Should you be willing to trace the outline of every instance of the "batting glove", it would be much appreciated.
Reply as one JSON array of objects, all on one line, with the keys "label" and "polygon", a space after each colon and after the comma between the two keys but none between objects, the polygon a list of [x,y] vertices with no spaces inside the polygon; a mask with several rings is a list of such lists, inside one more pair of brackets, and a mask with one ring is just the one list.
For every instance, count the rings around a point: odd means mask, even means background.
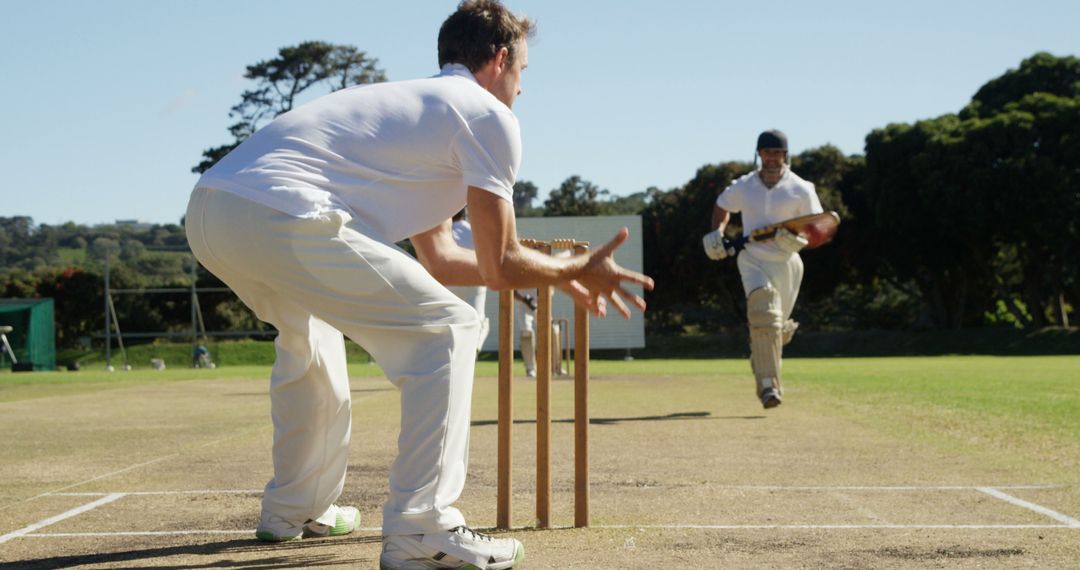
[{"label": "batting glove", "polygon": [[780,248],[790,253],[796,253],[803,249],[808,243],[807,239],[799,235],[793,233],[785,228],[782,228],[777,231],[774,241]]},{"label": "batting glove", "polygon": [[714,230],[703,237],[703,245],[706,255],[713,260],[721,260],[733,255],[736,253],[734,248],[720,230]]}]

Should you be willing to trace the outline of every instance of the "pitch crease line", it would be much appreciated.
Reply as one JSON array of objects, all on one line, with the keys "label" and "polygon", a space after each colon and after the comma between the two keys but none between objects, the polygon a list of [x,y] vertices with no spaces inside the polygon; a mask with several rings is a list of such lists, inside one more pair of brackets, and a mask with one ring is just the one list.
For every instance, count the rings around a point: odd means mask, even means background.
[{"label": "pitch crease line", "polygon": [[[970,486],[817,486],[742,485],[727,485],[713,486],[714,489],[750,490],[803,491],[947,491],[956,490],[961,491],[980,490],[985,488],[1019,490],[1065,489],[1068,485],[1054,484],[1031,484],[1029,485],[1004,485],[991,487],[974,485]],[[122,491],[118,492],[128,495],[176,495],[199,494],[255,494],[264,493],[263,489],[205,489],[201,490],[153,491]],[[105,496],[115,492],[67,492],[58,491],[44,493],[38,497],[51,496]]]},{"label": "pitch crease line", "polygon": [[59,492],[116,475],[179,456],[179,454],[172,454],[158,458],[109,473],[105,474],[60,488],[55,491],[45,492],[16,503],[11,504],[1,508],[0,510],[6,509],[20,504],[33,501],[48,496],[53,495]]},{"label": "pitch crease line", "polygon": [[0,544],[19,537],[27,535],[37,530],[69,518],[73,517],[117,500],[125,496],[123,493],[114,493],[92,502],[68,511],[59,515],[45,519],[16,531],[0,536]]},{"label": "pitch crease line", "polygon": [[[225,494],[260,494],[264,492],[264,489],[250,490],[232,490],[226,489],[220,490],[207,489],[203,490],[171,491],[134,491],[122,492],[122,494],[133,496],[166,495],[188,495],[197,494],[202,495]],[[54,493],[48,493],[47,496],[104,496],[114,493],[106,492],[58,492]]]},{"label": "pitch crease line", "polygon": [[[762,485],[717,485],[710,488],[717,489],[748,490],[806,491],[945,491],[956,490],[965,491],[976,490],[989,487],[974,485],[965,486],[959,485],[929,486],[902,485],[892,486],[802,486]],[[1000,489],[1024,489],[1029,490],[1065,488],[1067,485],[1041,485],[1006,485],[993,487]]]},{"label": "pitch crease line", "polygon": [[1063,523],[1072,528],[1080,528],[1080,520],[1068,516],[1040,505],[1023,500],[1003,492],[995,488],[987,487],[978,487],[979,491],[1014,505],[1029,509]]},{"label": "pitch crease line", "polygon": [[[705,525],[685,524],[683,525],[590,525],[589,528],[606,529],[616,529],[689,530],[715,530],[762,529],[807,529],[811,530],[824,529],[855,529],[899,529],[903,530],[924,529],[1066,529],[1078,528],[1067,525],[1048,524],[1044,525],[1032,524],[853,524],[806,524],[774,525],[735,525],[731,524]],[[559,527],[569,529],[573,527]]]},{"label": "pitch crease line", "polygon": [[[127,472],[136,469],[181,456],[181,453],[174,453],[108,473],[101,475],[51,491],[50,491],[0,507],[0,511],[4,510],[76,487],[102,479]],[[220,439],[194,446],[190,449],[199,449],[212,446],[237,437],[237,435]],[[239,434],[254,430],[252,429],[238,431],[233,433]]]},{"label": "pitch crease line", "polygon": [[[238,530],[222,530],[208,529],[204,530],[153,531],[133,531],[99,532],[55,533],[25,534],[24,538],[81,538],[104,537],[142,536],[211,535],[254,535],[256,529]],[[381,532],[381,527],[358,527],[355,531],[364,532]]]},{"label": "pitch crease line", "polygon": [[[1060,524],[888,524],[839,524],[743,525],[725,524],[711,525],[689,524],[675,524],[673,525],[592,525],[587,528],[620,530],[635,529],[666,530],[738,530],[742,529],[765,530],[850,530],[877,529],[916,530],[922,529],[965,530],[1001,530],[1060,529],[1071,530],[1079,527]],[[144,536],[207,535],[232,535],[253,534],[255,530],[191,530],[189,531],[141,531],[98,533],[48,533],[19,535],[25,538],[77,538],[100,537]],[[381,527],[360,527],[356,531],[364,532],[381,533]],[[552,526],[553,529],[575,530],[570,526]],[[515,527],[510,530],[528,530],[533,527]]]}]

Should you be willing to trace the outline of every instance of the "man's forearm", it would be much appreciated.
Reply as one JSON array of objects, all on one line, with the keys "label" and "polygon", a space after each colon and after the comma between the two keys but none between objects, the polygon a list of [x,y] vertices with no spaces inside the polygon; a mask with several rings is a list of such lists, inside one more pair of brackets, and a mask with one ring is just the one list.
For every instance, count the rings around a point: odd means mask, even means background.
[{"label": "man's forearm", "polygon": [[487,268],[481,268],[485,284],[492,289],[524,289],[559,284],[575,278],[582,272],[588,260],[587,256],[553,256],[516,244],[507,248],[501,259],[493,260]]},{"label": "man's forearm", "polygon": [[714,206],[711,222],[711,229],[723,231],[728,223],[730,218],[730,213],[726,210],[717,206]]}]

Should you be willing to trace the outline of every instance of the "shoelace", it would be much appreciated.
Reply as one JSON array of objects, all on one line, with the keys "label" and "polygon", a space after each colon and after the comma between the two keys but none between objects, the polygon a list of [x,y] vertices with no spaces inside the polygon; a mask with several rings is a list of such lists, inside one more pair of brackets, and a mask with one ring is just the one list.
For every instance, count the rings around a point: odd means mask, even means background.
[{"label": "shoelace", "polygon": [[494,541],[493,537],[476,531],[466,526],[460,526],[455,528],[452,532],[459,534],[463,534],[468,533],[472,535],[472,539],[480,541],[484,540],[489,541]]}]

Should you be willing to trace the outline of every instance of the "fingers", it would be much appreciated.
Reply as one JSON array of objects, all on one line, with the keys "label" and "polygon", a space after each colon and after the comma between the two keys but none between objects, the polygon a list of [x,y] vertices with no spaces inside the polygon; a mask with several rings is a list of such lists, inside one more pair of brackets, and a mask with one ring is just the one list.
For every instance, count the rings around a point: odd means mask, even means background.
[{"label": "fingers", "polygon": [[616,308],[623,316],[626,320],[631,318],[631,313],[629,309],[620,297],[618,293],[612,292],[609,298]]},{"label": "fingers", "polygon": [[643,312],[646,310],[646,303],[643,298],[620,286],[617,293],[619,296],[628,300],[639,310]]},{"label": "fingers", "polygon": [[600,257],[611,256],[615,250],[623,244],[629,236],[629,229],[623,226],[614,238],[593,252],[594,257]]},{"label": "fingers", "polygon": [[654,289],[654,280],[646,275],[627,270],[623,270],[620,275],[620,280],[624,282],[629,282],[637,284],[650,291]]},{"label": "fingers", "polygon": [[646,308],[646,302],[642,297],[626,288],[631,285],[637,285],[648,291],[654,290],[654,280],[649,276],[620,267],[614,260],[612,253],[628,240],[629,230],[625,227],[620,229],[612,239],[602,246],[589,252],[589,261],[584,271],[577,279],[567,283],[562,289],[573,297],[576,303],[589,309],[594,315],[601,317],[606,315],[607,305],[609,301],[624,318],[631,319],[630,304],[643,312]]},{"label": "fingers", "polygon": [[592,314],[601,318],[606,316],[606,301],[601,297],[593,293],[576,280],[572,280],[558,286],[560,290],[566,293],[574,300],[575,304],[584,308]]},{"label": "fingers", "polygon": [[559,286],[559,289],[566,293],[578,304],[592,309],[593,301],[593,296],[585,287],[575,280],[571,280]]}]

